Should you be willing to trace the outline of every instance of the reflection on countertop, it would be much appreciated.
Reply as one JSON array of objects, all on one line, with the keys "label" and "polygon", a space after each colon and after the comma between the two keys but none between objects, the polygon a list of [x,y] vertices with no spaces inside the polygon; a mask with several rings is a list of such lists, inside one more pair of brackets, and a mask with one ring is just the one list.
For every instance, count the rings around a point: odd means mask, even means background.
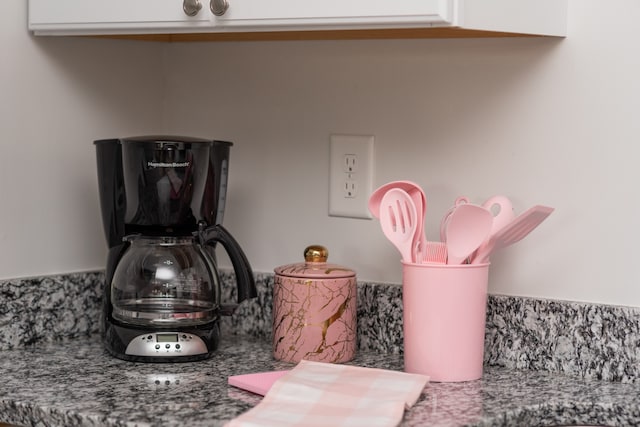
[{"label": "reflection on countertop", "polygon": [[[270,343],[263,339],[246,336],[225,336],[219,350],[210,360],[190,363],[148,364],[121,361],[107,355],[97,337],[41,344],[1,352],[0,371],[4,379],[0,394],[0,421],[21,425],[80,426],[90,425],[109,426],[137,425],[142,426],[216,426],[244,412],[259,402],[261,397],[227,385],[227,378],[231,375],[291,368],[293,365],[272,359]],[[405,414],[402,426],[460,426],[549,426],[566,424],[637,425],[640,421],[640,384],[590,380],[547,372],[487,366],[482,380],[459,383],[429,383],[417,404]],[[351,365],[403,370],[402,355],[361,351]]]}]

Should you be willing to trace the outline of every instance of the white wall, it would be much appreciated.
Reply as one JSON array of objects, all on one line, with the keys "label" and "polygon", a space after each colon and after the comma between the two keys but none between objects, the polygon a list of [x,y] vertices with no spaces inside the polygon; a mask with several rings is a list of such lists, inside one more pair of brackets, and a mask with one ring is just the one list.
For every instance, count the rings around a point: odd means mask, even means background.
[{"label": "white wall", "polygon": [[[329,138],[330,133],[375,134],[376,186],[395,179],[411,179],[423,185],[428,197],[427,227],[430,238],[436,238],[439,219],[457,195],[465,194],[477,203],[498,192],[511,197],[518,213],[537,203],[553,206],[557,211],[526,239],[492,259],[490,292],[640,306],[640,272],[635,268],[640,227],[640,204],[636,199],[640,170],[635,164],[640,156],[639,130],[640,98],[640,39],[635,28],[640,16],[640,2],[618,0],[603,9],[597,1],[570,1],[569,36],[565,39],[517,39],[272,42],[171,45],[167,73],[168,82],[166,124],[173,131],[227,138],[237,142],[232,151],[229,203],[225,223],[245,248],[256,270],[269,271],[275,266],[300,260],[305,245],[319,242],[329,247],[331,261],[355,268],[362,280],[401,282],[399,254],[383,236],[377,221],[327,217]],[[185,78],[185,64],[191,65],[188,82]]]},{"label": "white wall", "polygon": [[92,141],[100,138],[154,131],[161,125],[164,46],[146,43],[120,43],[109,40],[36,38],[29,35],[26,25],[26,0],[2,0],[0,7],[0,279],[104,268],[106,246],[99,214],[96,177],[95,153]]},{"label": "white wall", "polygon": [[[414,40],[160,44],[119,41],[32,38],[27,35],[21,0],[6,0],[0,4],[0,48],[15,62],[12,68],[0,67],[2,149],[0,231],[0,278],[94,269],[103,266],[104,244],[98,214],[92,139],[160,130],[233,140],[230,187],[225,224],[243,245],[256,271],[270,271],[277,265],[298,261],[306,244],[321,243],[329,247],[331,261],[354,267],[360,279],[400,283],[399,255],[383,236],[376,221],[327,217],[329,134],[334,133],[374,134],[376,138],[376,186],[394,179],[410,179],[422,184],[428,196],[427,231],[435,239],[438,220],[456,196],[463,194],[478,202],[498,192],[511,197],[518,213],[535,204],[553,205],[557,211],[533,234],[493,259],[490,290],[499,293],[640,306],[640,273],[635,269],[636,243],[640,230],[640,203],[634,198],[640,171],[637,167],[640,93],[640,39],[633,28],[640,17],[639,2],[614,0],[604,9],[594,0],[570,0],[569,36],[565,39]],[[16,155],[38,166],[23,185],[16,178],[26,174]]]}]

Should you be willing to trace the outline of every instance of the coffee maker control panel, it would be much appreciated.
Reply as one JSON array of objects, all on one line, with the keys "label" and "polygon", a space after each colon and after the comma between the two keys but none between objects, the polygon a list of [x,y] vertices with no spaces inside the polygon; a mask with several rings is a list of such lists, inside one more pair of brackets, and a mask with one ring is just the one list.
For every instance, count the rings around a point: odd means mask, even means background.
[{"label": "coffee maker control panel", "polygon": [[139,335],[130,341],[124,354],[138,356],[171,357],[189,356],[203,354],[209,352],[205,343],[199,336],[183,332],[152,332],[145,334]]}]

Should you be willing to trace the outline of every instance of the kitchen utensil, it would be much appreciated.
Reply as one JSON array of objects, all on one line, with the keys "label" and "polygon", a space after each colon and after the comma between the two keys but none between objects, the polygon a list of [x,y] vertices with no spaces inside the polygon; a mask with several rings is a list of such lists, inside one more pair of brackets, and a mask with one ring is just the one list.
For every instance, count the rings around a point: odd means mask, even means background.
[{"label": "kitchen utensil", "polygon": [[493,216],[493,222],[491,232],[491,234],[494,234],[509,223],[516,217],[510,199],[505,196],[499,195],[491,197],[484,202],[482,206],[486,209],[490,211]]},{"label": "kitchen utensil", "polygon": [[451,215],[459,205],[469,203],[468,198],[464,196],[460,196],[455,199],[454,204],[445,214],[442,219],[440,225],[440,239],[442,242],[446,242],[446,227]]},{"label": "kitchen utensil", "polygon": [[426,237],[424,231],[424,223],[427,205],[426,196],[422,188],[417,184],[411,181],[392,181],[380,187],[373,192],[369,199],[369,210],[376,218],[380,218],[380,206],[382,199],[388,190],[394,188],[398,188],[407,192],[413,200],[416,208],[417,227],[413,244],[413,255],[414,262],[421,262],[425,255]]},{"label": "kitchen utensil", "polygon": [[409,263],[416,262],[413,258],[413,244],[417,227],[417,212],[413,200],[406,191],[398,188],[392,188],[385,193],[380,204],[380,221],[383,232],[388,239],[392,242],[401,253],[403,261]]},{"label": "kitchen utensil", "polygon": [[352,359],[356,351],[357,316],[357,283],[355,271],[343,266],[327,263],[328,251],[324,246],[313,245],[305,248],[304,255],[305,261],[276,267],[273,291],[273,354],[275,359],[290,362],[298,362],[302,359],[334,363],[343,363]]},{"label": "kitchen utensil", "polygon": [[[491,212],[493,216],[493,222],[491,232],[488,239],[482,243],[476,252],[483,250],[483,246],[487,244],[491,237],[495,233],[512,221],[515,217],[511,201],[505,196],[497,195],[491,197],[484,202],[482,206]],[[475,253],[472,257],[472,260],[475,256]]]},{"label": "kitchen utensil", "polygon": [[446,226],[447,264],[462,264],[487,238],[491,230],[493,218],[490,212],[483,207],[472,204],[460,204],[451,214]]},{"label": "kitchen utensil", "polygon": [[447,252],[446,243],[442,242],[437,242],[427,241],[425,248],[426,248],[425,252],[424,263],[447,264]]},{"label": "kitchen utensil", "polygon": [[481,250],[479,249],[471,262],[478,264],[485,263],[489,261],[490,254],[495,251],[508,246],[519,241],[525,237],[541,223],[552,213],[554,209],[550,207],[540,205],[536,205],[521,214],[508,224],[491,236],[488,242],[482,245]]}]

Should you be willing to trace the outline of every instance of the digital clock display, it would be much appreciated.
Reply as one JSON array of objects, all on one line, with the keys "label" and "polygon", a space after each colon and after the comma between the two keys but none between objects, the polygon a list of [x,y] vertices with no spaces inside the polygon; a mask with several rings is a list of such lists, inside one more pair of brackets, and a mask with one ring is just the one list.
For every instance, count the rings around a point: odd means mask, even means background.
[{"label": "digital clock display", "polygon": [[157,342],[164,342],[162,343],[171,342],[177,342],[178,340],[178,334],[156,334],[156,338]]}]

